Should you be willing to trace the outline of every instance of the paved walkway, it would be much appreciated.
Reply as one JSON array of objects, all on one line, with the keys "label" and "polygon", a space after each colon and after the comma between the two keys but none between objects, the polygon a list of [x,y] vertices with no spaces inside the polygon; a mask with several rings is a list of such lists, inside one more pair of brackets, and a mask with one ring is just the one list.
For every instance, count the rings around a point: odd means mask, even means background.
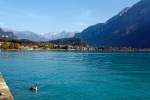
[{"label": "paved walkway", "polygon": [[4,79],[1,73],[0,74],[0,100],[14,100],[12,95],[11,94],[11,93],[5,81],[4,80]]}]

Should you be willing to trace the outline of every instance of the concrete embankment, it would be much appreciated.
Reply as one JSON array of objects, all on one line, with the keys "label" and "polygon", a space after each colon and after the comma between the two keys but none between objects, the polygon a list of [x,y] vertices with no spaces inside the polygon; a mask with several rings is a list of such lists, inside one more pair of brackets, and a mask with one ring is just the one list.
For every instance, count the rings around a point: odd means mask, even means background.
[{"label": "concrete embankment", "polygon": [[5,81],[1,73],[0,74],[0,100],[14,100],[14,99]]}]

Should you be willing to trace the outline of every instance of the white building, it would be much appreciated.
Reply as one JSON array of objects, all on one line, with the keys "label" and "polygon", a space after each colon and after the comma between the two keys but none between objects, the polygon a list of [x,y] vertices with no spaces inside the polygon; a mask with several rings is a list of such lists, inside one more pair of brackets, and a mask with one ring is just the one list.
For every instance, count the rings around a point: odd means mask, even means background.
[{"label": "white building", "polygon": [[20,46],[20,48],[18,49],[25,50],[35,50],[31,47],[25,46]]}]

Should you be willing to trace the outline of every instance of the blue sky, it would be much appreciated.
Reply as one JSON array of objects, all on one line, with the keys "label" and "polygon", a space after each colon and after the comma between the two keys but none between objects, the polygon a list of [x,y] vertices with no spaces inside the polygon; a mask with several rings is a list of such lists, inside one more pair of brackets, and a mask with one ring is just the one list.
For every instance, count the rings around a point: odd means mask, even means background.
[{"label": "blue sky", "polygon": [[126,7],[130,6],[141,0],[0,0],[0,27],[12,29],[17,30],[30,30],[38,33],[53,32],[69,31],[72,32],[81,31],[87,27],[89,26],[97,23],[104,22],[108,19],[116,14],[121,10]]}]

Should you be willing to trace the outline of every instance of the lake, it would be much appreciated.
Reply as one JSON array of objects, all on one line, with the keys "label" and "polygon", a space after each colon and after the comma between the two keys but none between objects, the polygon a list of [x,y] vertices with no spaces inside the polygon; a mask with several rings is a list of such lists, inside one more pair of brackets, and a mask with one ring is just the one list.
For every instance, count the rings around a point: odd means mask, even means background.
[{"label": "lake", "polygon": [[[36,51],[32,52],[0,52],[0,70],[3,74],[7,83],[11,90],[15,100],[150,100],[150,53],[146,52],[76,52],[54,51]],[[38,92],[34,93],[29,90],[30,86],[36,83],[38,84]]]}]

